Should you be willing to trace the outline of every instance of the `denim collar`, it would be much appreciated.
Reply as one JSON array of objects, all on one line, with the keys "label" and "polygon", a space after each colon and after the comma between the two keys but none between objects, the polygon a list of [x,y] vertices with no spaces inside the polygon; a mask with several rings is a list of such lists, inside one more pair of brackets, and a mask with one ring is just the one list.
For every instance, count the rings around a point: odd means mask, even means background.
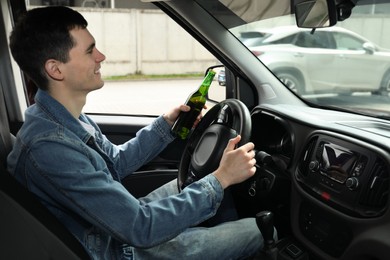
[{"label": "denim collar", "polygon": [[[46,91],[38,90],[38,91],[35,97],[35,101],[37,106],[53,121],[74,133],[85,143],[91,138],[91,134],[82,126],[78,120],[74,118],[70,112],[60,103],[55,99]],[[85,115],[81,114],[78,119],[84,123],[91,124]]]}]

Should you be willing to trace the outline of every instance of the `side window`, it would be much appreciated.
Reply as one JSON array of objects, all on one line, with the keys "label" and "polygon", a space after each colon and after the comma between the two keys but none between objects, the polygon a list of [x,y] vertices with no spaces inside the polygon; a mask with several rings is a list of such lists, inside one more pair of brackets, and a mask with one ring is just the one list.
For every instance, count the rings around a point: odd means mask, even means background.
[{"label": "side window", "polygon": [[[187,97],[201,82],[207,67],[218,64],[217,59],[163,12],[156,9],[141,9],[109,10],[105,12],[90,10],[82,11],[89,23],[89,29],[96,38],[97,46],[106,56],[106,60],[102,65],[102,74],[106,80],[105,86],[100,90],[90,93],[84,111],[88,113],[146,115],[154,116],[162,114],[168,110],[185,102]],[[113,28],[111,24],[104,24],[105,17],[119,26]]]},{"label": "side window", "polygon": [[349,35],[342,33],[335,33],[334,36],[336,43],[337,49],[344,50],[363,50],[363,44],[364,42],[350,35]]},{"label": "side window", "polygon": [[296,36],[295,34],[289,36],[279,39],[280,40],[275,40],[275,41],[271,43],[274,44],[289,44],[293,42]]},{"label": "side window", "polygon": [[312,33],[308,31],[304,31],[306,32],[300,32],[297,36],[296,42],[295,44],[300,47],[311,48],[328,48],[327,45],[328,40],[327,39],[326,35],[321,32],[316,32]]},{"label": "side window", "polygon": [[[187,97],[202,81],[207,67],[220,64],[218,60],[172,19],[152,4],[138,1],[125,1],[130,5],[125,8],[113,8],[97,6],[93,8],[80,8],[80,6],[70,6],[81,13],[88,22],[88,29],[95,38],[97,49],[105,55],[106,59],[101,65],[101,73],[105,83],[102,89],[89,93],[84,109],[84,113],[97,114],[156,116],[164,113],[168,110],[185,102]],[[210,89],[215,85],[218,90],[224,92],[225,88],[220,87],[215,76],[215,82]]]}]

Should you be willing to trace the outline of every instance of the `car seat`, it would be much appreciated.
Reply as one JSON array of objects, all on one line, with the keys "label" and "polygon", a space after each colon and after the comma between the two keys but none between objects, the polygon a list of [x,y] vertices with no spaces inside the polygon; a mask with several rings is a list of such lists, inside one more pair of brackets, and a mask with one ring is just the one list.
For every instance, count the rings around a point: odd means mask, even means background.
[{"label": "car seat", "polygon": [[10,131],[3,92],[3,87],[0,81],[0,259],[62,259],[66,260],[77,259],[90,259],[90,258],[81,244],[62,224],[59,220],[46,209],[33,194],[16,181],[6,170],[6,159],[9,152],[11,151],[14,138]]}]

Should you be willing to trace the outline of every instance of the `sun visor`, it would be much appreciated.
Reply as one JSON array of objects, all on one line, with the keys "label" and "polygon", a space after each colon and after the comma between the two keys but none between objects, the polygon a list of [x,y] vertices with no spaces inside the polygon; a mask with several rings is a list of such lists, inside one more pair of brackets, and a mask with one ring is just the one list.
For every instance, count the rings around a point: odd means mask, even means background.
[{"label": "sun visor", "polygon": [[291,14],[291,0],[277,0],[279,1],[271,0],[264,0],[260,1],[256,0],[242,0],[238,1],[230,0],[218,0],[225,6],[247,23],[271,18],[279,16]]}]

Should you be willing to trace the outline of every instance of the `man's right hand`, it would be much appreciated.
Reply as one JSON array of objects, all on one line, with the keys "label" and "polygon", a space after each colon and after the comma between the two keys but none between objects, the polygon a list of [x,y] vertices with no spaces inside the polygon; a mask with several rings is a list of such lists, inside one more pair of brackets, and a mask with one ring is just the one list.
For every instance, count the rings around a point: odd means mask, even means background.
[{"label": "man's right hand", "polygon": [[231,185],[239,183],[244,181],[251,177],[255,174],[256,170],[255,164],[256,162],[255,158],[254,145],[252,142],[249,142],[241,146],[242,147],[235,148],[241,139],[240,134],[238,136],[230,140],[225,149],[218,168],[213,174],[218,180],[221,184],[224,189]]}]

